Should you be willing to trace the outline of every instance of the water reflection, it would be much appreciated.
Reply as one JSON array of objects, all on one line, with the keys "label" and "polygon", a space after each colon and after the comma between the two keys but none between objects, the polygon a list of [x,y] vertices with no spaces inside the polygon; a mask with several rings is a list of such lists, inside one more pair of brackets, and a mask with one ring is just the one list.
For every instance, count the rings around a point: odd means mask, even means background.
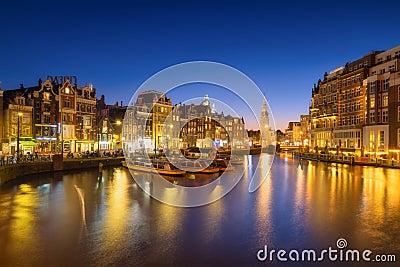
[{"label": "water reflection", "polygon": [[[346,238],[351,248],[370,249],[377,253],[392,253],[400,256],[399,234],[400,230],[400,170],[313,162],[289,158],[276,158],[270,174],[265,183],[254,193],[248,193],[249,182],[259,158],[253,155],[245,161],[244,177],[230,193],[218,201],[203,207],[193,208],[177,208],[158,202],[142,191],[134,181],[127,170],[121,168],[107,169],[100,175],[95,171],[78,172],[32,177],[7,184],[0,189],[0,261],[2,266],[99,265],[103,266],[116,265],[144,266],[167,265],[184,266],[197,264],[204,265],[257,265],[255,254],[262,246],[267,245],[271,248],[310,248],[321,249],[335,245],[336,240],[341,237]],[[143,177],[147,182],[148,190],[157,190],[156,181]],[[172,198],[181,192],[172,189],[163,193]],[[260,168],[261,175],[266,174],[267,170]],[[213,190],[219,190],[217,184]]]}]

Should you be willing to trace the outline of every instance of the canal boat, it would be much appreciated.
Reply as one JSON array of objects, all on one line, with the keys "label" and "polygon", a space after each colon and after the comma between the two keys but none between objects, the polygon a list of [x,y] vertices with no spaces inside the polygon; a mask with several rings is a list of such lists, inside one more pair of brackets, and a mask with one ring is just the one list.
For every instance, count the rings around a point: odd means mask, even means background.
[{"label": "canal boat", "polygon": [[136,158],[132,159],[127,159],[126,166],[127,164],[128,169],[138,171],[157,173],[161,175],[176,176],[183,176],[186,172],[186,171],[179,169],[172,164],[168,161],[167,160],[163,160],[153,159],[154,160],[139,158]]},{"label": "canal boat", "polygon": [[188,171],[186,172],[195,173],[210,174],[217,173],[221,170],[216,166],[212,164],[209,164],[205,161],[199,160],[193,161],[195,160],[181,160],[174,163],[176,165],[181,169]]}]

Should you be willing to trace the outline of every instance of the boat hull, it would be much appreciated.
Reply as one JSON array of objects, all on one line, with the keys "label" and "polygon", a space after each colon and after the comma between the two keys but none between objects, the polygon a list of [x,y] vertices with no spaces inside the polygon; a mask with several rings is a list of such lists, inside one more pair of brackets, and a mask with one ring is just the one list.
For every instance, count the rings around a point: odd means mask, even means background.
[{"label": "boat hull", "polygon": [[138,166],[128,166],[128,169],[131,170],[143,172],[152,173],[156,173],[161,175],[174,176],[183,176],[186,172],[187,171],[179,170],[166,170],[149,168]]}]

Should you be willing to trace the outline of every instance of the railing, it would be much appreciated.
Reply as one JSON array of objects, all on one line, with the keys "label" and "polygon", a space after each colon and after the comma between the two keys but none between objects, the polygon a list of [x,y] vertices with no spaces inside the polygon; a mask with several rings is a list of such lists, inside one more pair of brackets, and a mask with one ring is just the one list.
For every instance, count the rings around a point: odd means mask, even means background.
[{"label": "railing", "polygon": [[[0,167],[3,166],[15,164],[21,164],[43,162],[53,162],[53,154],[29,154],[27,155],[23,155],[19,157],[15,156],[0,156]],[[84,153],[64,154],[64,160],[75,159],[84,159],[107,158],[114,158],[123,156],[122,151],[114,152],[105,151],[101,153],[96,152]]]},{"label": "railing", "polygon": [[338,154],[322,154],[314,153],[294,152],[293,155],[301,158],[328,162],[332,162],[348,164],[353,165],[369,165],[387,167],[393,167],[400,168],[400,160],[385,159],[368,157],[361,157],[356,155],[347,156],[343,154],[336,155]]},{"label": "railing", "polygon": [[0,166],[8,165],[12,164],[25,163],[46,162],[51,162],[52,160],[52,155],[36,155],[30,154],[32,155],[24,155],[19,157],[13,156],[0,156]]}]

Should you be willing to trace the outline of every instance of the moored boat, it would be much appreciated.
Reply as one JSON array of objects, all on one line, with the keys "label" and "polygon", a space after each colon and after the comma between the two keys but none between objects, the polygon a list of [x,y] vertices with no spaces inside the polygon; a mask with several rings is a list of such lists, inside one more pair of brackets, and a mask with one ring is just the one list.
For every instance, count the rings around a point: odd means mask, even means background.
[{"label": "moored boat", "polygon": [[229,162],[229,164],[234,165],[240,165],[244,163],[244,162],[243,158],[236,155],[233,155],[223,158]]},{"label": "moored boat", "polygon": [[147,159],[137,158],[135,159],[128,159],[126,163],[127,167],[131,170],[147,172],[157,173],[161,175],[176,176],[182,176],[187,172],[184,170],[179,169],[169,162],[165,160],[153,160]]},{"label": "moored boat", "polygon": [[182,160],[174,163],[176,165],[181,169],[185,170],[186,172],[197,173],[201,173],[208,174],[217,173],[220,171],[218,167],[212,164],[208,164],[206,161],[196,160]]}]

